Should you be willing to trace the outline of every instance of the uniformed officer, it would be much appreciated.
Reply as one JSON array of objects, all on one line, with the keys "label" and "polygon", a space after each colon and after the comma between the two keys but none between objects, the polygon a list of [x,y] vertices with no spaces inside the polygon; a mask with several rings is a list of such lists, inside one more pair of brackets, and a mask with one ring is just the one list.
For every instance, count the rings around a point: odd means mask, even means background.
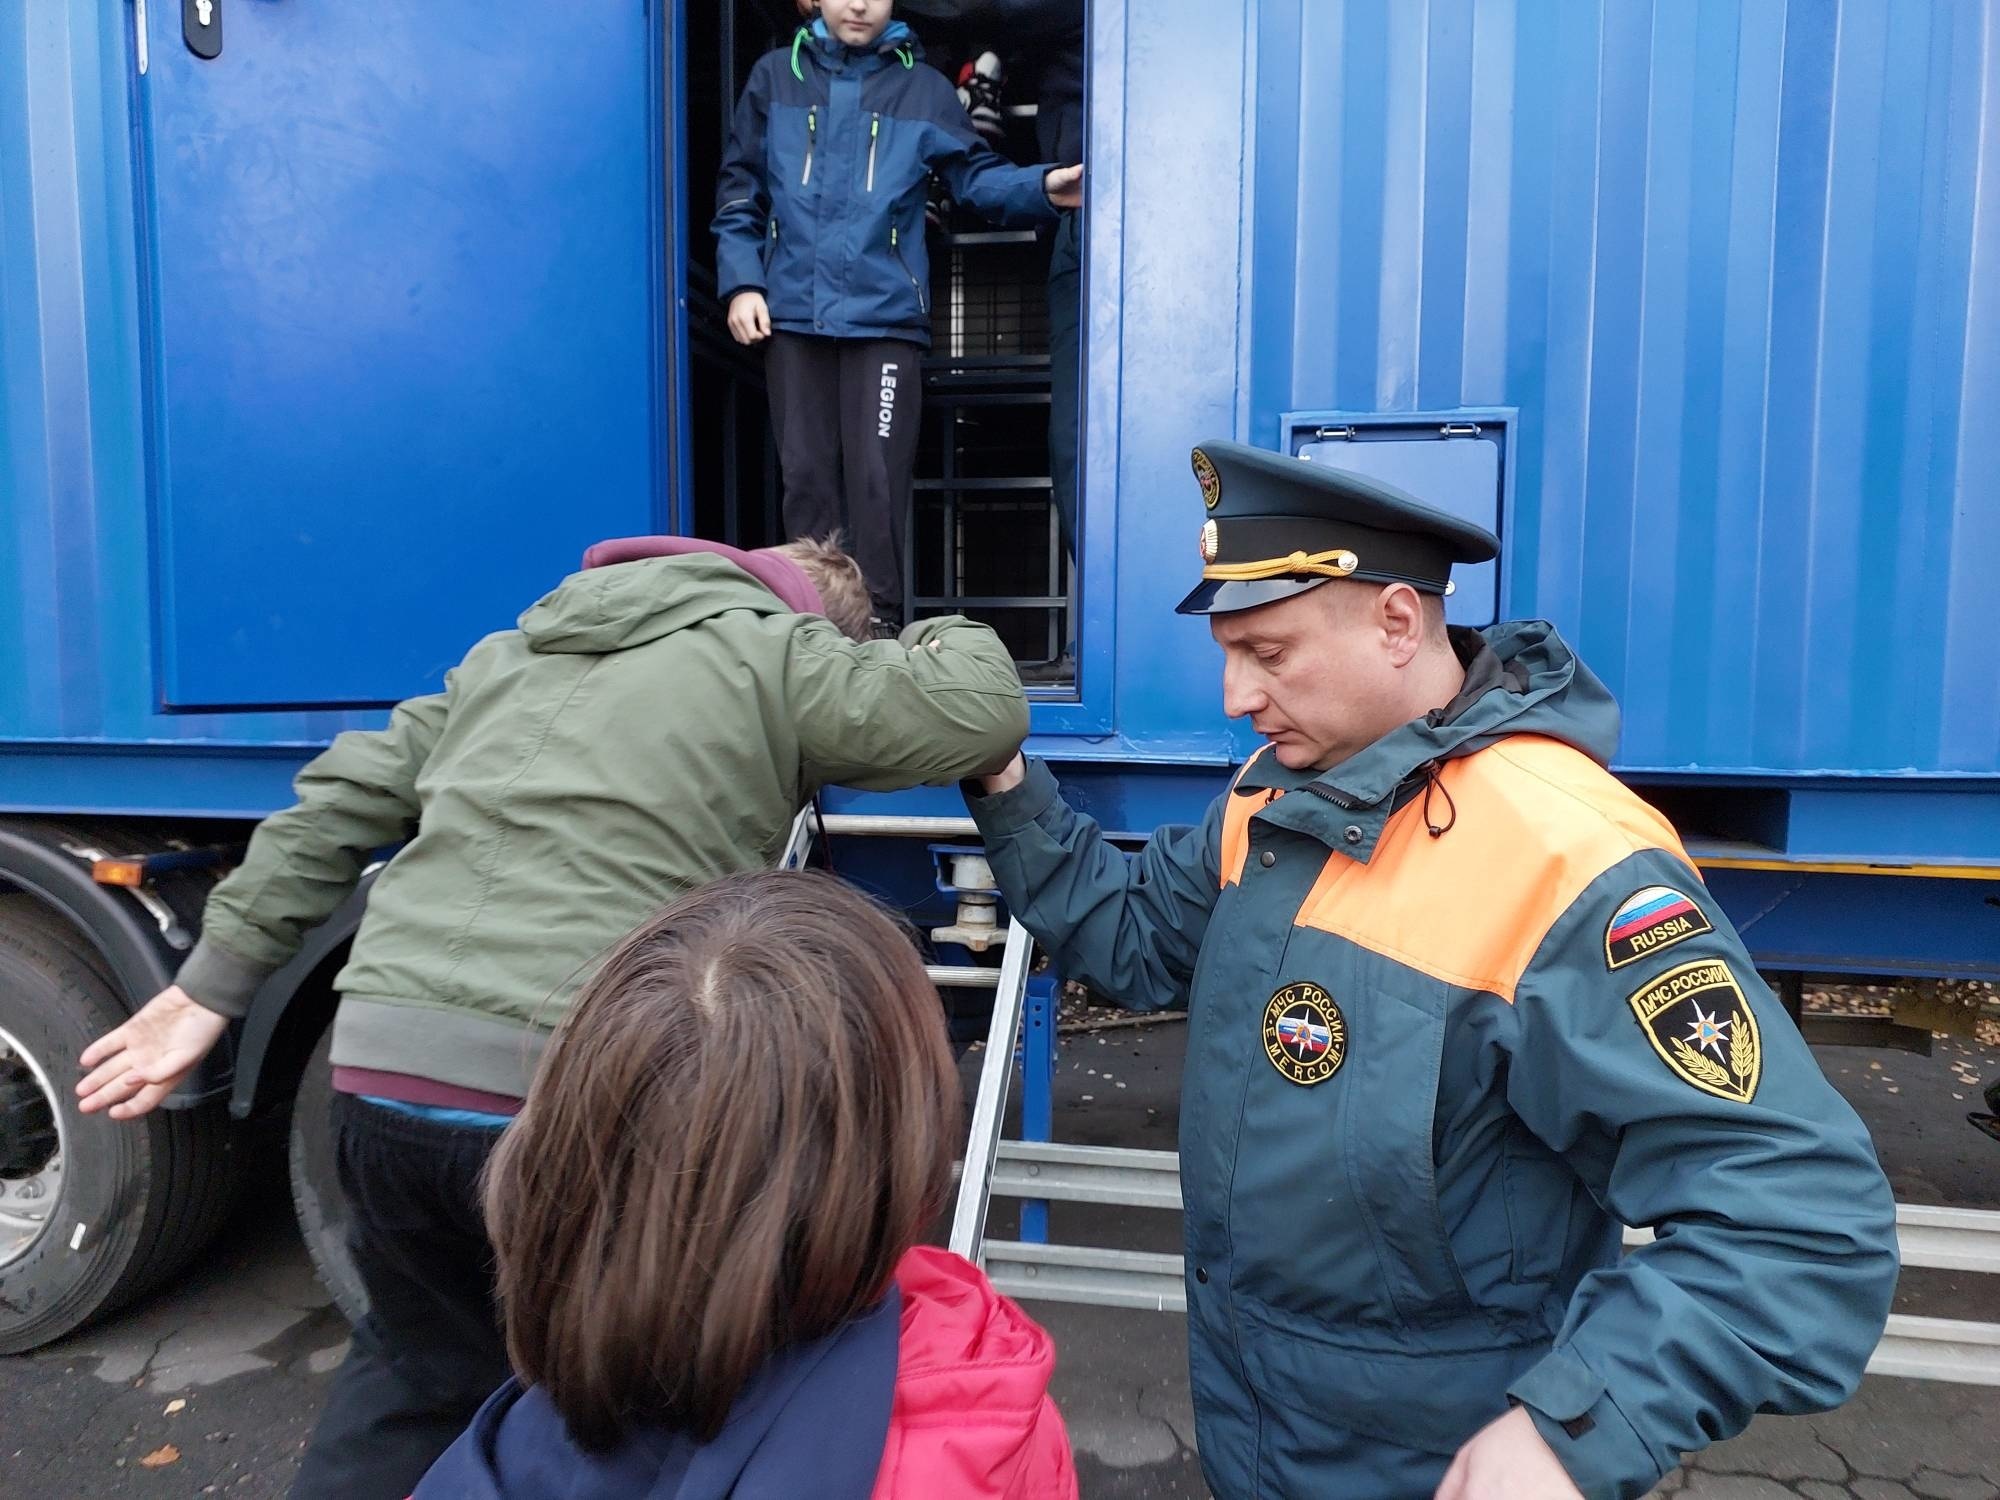
[{"label": "uniformed officer", "polygon": [[[1450,567],[1494,557],[1495,538],[1372,479],[1221,441],[1195,449],[1204,578],[1178,609],[1207,617],[1224,654],[1223,706],[1267,740],[1197,827],[1163,829],[1129,859],[1064,802],[1047,767],[1020,759],[967,795],[1008,902],[1069,973],[1134,1009],[1190,1006],[1180,1137],[1192,1381],[1203,1469],[1218,1498],[1640,1496],[1685,1454],[1741,1430],[1754,1412],[1824,1410],[1850,1395],[1882,1330],[1897,1273],[1893,1201],[1862,1124],[1823,1077],[1661,815],[1608,774],[1619,718],[1606,689],[1543,621],[1446,629]],[[1658,1239],[1620,1259],[1620,1224],[1652,1227]]]}]

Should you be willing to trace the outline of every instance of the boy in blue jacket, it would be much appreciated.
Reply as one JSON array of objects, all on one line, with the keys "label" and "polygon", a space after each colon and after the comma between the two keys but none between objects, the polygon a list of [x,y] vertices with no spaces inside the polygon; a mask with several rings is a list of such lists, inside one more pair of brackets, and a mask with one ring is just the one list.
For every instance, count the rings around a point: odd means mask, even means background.
[{"label": "boy in blue jacket", "polygon": [[1018,167],[994,153],[977,134],[948,80],[921,62],[921,47],[906,25],[891,19],[892,0],[822,0],[820,18],[756,64],[738,105],[717,191],[718,286],[733,338],[746,345],[768,342],[766,377],[784,484],[784,519],[788,537],[846,531],[883,626],[900,626],[903,612],[903,552],[921,401],[920,362],[929,341],[929,282],[924,230],[925,184],[930,172],[941,174],[955,199],[1003,226],[1040,225],[1081,204],[1081,167]]}]

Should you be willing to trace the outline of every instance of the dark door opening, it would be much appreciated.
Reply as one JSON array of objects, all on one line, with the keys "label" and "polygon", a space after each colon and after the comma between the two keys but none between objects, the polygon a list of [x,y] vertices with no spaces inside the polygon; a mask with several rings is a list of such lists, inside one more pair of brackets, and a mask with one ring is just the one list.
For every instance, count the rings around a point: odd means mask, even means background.
[{"label": "dark door opening", "polygon": [[[925,225],[930,265],[931,350],[924,363],[922,426],[907,536],[905,588],[909,618],[960,612],[990,624],[1009,645],[1027,680],[1060,696],[1074,685],[1075,569],[1057,522],[1050,458],[1050,230],[997,228],[935,194]],[[739,346],[729,334],[715,281],[715,241],[707,229],[734,105],[752,66],[765,51],[792,42],[793,8],[782,0],[734,0],[734,4],[685,6],[685,133],[691,519],[695,533],[746,547],[783,541],[782,476],[771,435],[761,349]],[[996,150],[1019,164],[1038,163],[1037,106],[1032,77],[1018,73],[1002,88],[993,125]],[[925,63],[956,79],[963,63],[1001,42],[972,24],[938,24],[912,5],[897,10],[923,43]]]}]

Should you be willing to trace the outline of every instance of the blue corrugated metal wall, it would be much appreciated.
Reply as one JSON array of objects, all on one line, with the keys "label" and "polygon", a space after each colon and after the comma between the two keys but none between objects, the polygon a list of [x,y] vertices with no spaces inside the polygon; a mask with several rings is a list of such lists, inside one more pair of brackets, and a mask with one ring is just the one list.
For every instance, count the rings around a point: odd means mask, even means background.
[{"label": "blue corrugated metal wall", "polygon": [[1269,443],[1279,411],[1518,406],[1510,613],[1554,618],[1620,695],[1626,716],[1621,762],[1634,770],[2000,772],[2000,423],[2000,32],[1992,5],[1876,0],[1557,4],[1550,0],[1261,0],[1253,59],[1244,382],[1247,429]]},{"label": "blue corrugated metal wall", "polygon": [[[1281,411],[1516,408],[1509,612],[1554,617],[1622,694],[1627,767],[1740,776],[2000,775],[2000,603],[1987,581],[2000,556],[2000,286],[1999,31],[1993,4],[1850,0],[1557,3],[1553,0],[1161,0],[1142,6],[1104,2],[1094,8],[1082,704],[1037,707],[1046,750],[1072,759],[1221,763],[1248,743],[1219,720],[1216,659],[1200,625],[1169,614],[1195,568],[1189,443],[1222,432],[1274,444]],[[281,798],[283,763],[350,720],[328,715],[160,714],[147,515],[126,7],[0,5],[0,631],[0,742],[240,746],[254,761],[170,762],[187,783],[142,796],[68,750],[36,763],[39,804],[257,808]]]}]

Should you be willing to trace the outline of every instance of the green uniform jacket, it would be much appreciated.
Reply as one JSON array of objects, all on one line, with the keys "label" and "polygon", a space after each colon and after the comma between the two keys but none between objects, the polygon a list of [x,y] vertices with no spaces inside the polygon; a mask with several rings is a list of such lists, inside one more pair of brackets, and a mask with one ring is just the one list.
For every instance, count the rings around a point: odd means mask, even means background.
[{"label": "green uniform jacket", "polygon": [[1005,757],[1027,732],[1027,709],[1010,656],[989,629],[958,617],[924,621],[895,641],[852,643],[822,616],[794,613],[751,576],[720,557],[695,554],[603,567],[573,576],[521,616],[519,629],[488,636],[449,674],[444,692],[400,704],[384,730],[344,734],[297,776],[298,804],[260,825],[244,864],[211,894],[201,942],[180,973],[182,986],[211,1009],[240,1015],[255,988],[352,892],[375,850],[410,840],[377,880],[340,987],[334,1062],[519,1097],[565,1000],[609,947],[679,893],[720,875],[772,865],[798,809],[820,783],[887,789],[950,781]]},{"label": "green uniform jacket", "polygon": [[[1897,1272],[1893,1201],[1862,1124],[1824,1078],[1661,817],[1604,770],[1618,733],[1616,705],[1547,624],[1455,633],[1469,688],[1449,709],[1402,727],[1329,772],[1290,773],[1260,754],[1196,828],[1164,829],[1129,860],[1064,803],[1045,766],[1000,797],[969,798],[1009,904],[1070,974],[1135,1008],[1191,1007],[1180,1129],[1191,1369],[1203,1468],[1219,1498],[1431,1495],[1456,1448],[1515,1401],[1525,1405],[1586,1496],[1640,1496],[1683,1454],[1740,1431],[1754,1412],[1822,1410],[1850,1395],[1882,1330]],[[1655,1228],[1657,1241],[1620,1258],[1620,1224]]]}]

